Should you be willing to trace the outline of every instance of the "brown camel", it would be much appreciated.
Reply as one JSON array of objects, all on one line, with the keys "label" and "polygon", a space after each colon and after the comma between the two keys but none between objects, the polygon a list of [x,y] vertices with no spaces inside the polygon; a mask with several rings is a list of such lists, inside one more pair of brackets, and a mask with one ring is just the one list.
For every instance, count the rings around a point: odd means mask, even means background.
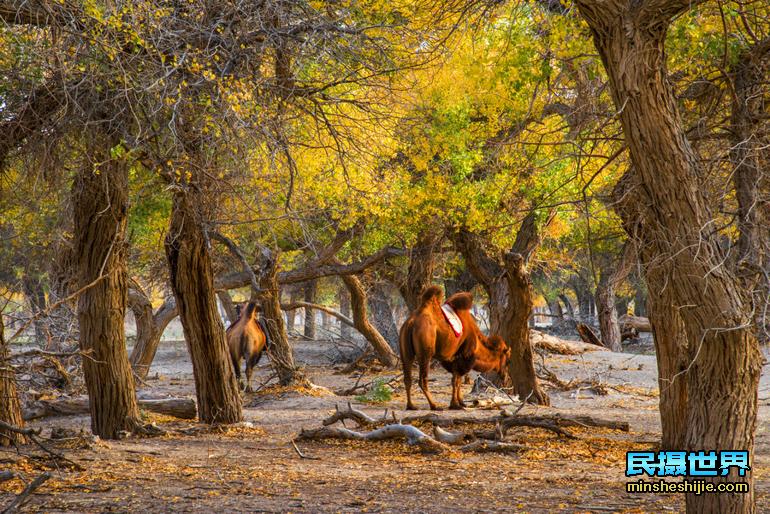
[{"label": "brown camel", "polygon": [[416,359],[419,367],[419,384],[432,410],[441,410],[433,400],[428,387],[428,376],[431,359],[437,359],[446,370],[452,373],[452,398],[449,409],[462,409],[465,405],[462,400],[460,387],[462,378],[472,370],[483,372],[493,370],[504,374],[511,351],[499,336],[486,337],[479,329],[470,311],[473,301],[472,294],[464,292],[453,295],[446,302],[453,308],[463,325],[462,333],[457,337],[441,311],[442,290],[438,287],[430,286],[421,294],[421,304],[410,316],[400,330],[400,349],[407,400],[406,410],[416,410],[411,398],[412,366]]},{"label": "brown camel", "polygon": [[250,302],[243,308],[239,309],[239,317],[226,331],[229,351],[237,380],[241,384],[241,376],[240,363],[242,358],[246,361],[245,373],[246,377],[245,392],[252,392],[250,382],[253,369],[258,363],[267,344],[266,335],[258,323],[257,316],[260,309],[256,302]]}]

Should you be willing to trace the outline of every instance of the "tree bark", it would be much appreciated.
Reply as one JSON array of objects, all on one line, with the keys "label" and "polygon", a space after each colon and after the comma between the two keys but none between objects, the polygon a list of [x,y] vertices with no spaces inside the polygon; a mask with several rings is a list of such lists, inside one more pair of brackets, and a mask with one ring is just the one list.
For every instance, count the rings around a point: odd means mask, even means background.
[{"label": "tree bark", "polygon": [[[23,429],[24,425],[16,386],[14,369],[11,365],[9,357],[10,353],[4,334],[4,323],[2,317],[0,313],[0,421]],[[26,437],[22,434],[0,430],[0,447],[26,443]]]},{"label": "tree bark", "polygon": [[[679,312],[686,337],[688,363],[683,374],[687,383],[686,448],[692,450],[728,450],[739,448],[753,452],[761,355],[752,325],[751,310],[737,277],[723,264],[726,260],[713,232],[703,228],[711,226],[713,218],[699,180],[703,171],[685,135],[666,70],[664,45],[667,28],[674,18],[699,2],[648,0],[634,3],[579,0],[577,4],[581,14],[590,26],[595,44],[604,64],[633,165],[628,172],[649,198],[642,208],[640,231],[654,247],[654,262],[646,261],[647,268],[657,265],[663,273],[665,288],[675,312]],[[687,512],[745,513],[754,511],[753,476],[740,477],[752,486],[748,494],[686,495]],[[705,478],[713,482],[737,479],[734,468],[728,477]],[[662,284],[648,281],[650,290]]]},{"label": "tree bark", "polygon": [[[78,272],[78,288],[89,286],[78,298],[78,317],[80,350],[87,354],[83,359],[83,372],[90,401],[91,427],[94,434],[106,439],[116,438],[124,431],[133,432],[140,424],[134,389],[134,381],[127,355],[124,325],[127,297],[127,244],[125,239],[128,205],[128,163],[119,159],[113,159],[100,148],[91,152],[102,161],[96,166],[85,162],[73,185],[73,196],[75,235],[75,260]],[[97,137],[95,141],[103,147],[110,144]]]},{"label": "tree bark", "polygon": [[[312,310],[306,309],[304,311],[304,334],[305,338],[312,340],[316,339],[316,329],[315,314]],[[315,299],[317,291],[317,280],[311,280],[304,286],[304,301],[308,303],[315,303]]]},{"label": "tree bark", "polygon": [[188,189],[174,192],[170,228],[164,244],[169,265],[170,279],[192,363],[200,421],[211,424],[218,423],[226,424],[239,422],[242,418],[241,399],[226,345],[224,329],[217,309],[209,242],[204,229],[201,211],[207,200],[201,192],[193,189],[194,185]]},{"label": "tree bark", "polygon": [[261,290],[260,303],[268,334],[268,354],[274,369],[278,375],[279,383],[285,386],[297,384],[306,384],[307,380],[295,363],[292,349],[289,343],[286,328],[284,324],[280,301],[280,289],[277,282],[278,266],[278,256],[266,248],[261,248],[260,262],[259,285]]},{"label": "tree bark", "polygon": [[435,248],[438,243],[438,239],[432,232],[424,232],[419,234],[416,242],[409,254],[409,263],[406,277],[403,283],[398,287],[410,311],[413,311],[419,307],[421,293],[427,287],[431,285],[434,268],[434,254]]},{"label": "tree bark", "polygon": [[367,297],[366,292],[360,280],[357,276],[347,275],[341,277],[347,288],[350,293],[353,315],[352,317],[357,329],[366,339],[371,345],[380,362],[387,367],[392,367],[397,364],[398,358],[385,339],[370,322],[368,318],[367,305]]},{"label": "tree bark", "polygon": [[383,284],[375,281],[369,289],[368,302],[369,309],[371,310],[371,318],[376,328],[388,343],[395,353],[398,351],[399,339],[398,329],[395,322],[389,299]]}]

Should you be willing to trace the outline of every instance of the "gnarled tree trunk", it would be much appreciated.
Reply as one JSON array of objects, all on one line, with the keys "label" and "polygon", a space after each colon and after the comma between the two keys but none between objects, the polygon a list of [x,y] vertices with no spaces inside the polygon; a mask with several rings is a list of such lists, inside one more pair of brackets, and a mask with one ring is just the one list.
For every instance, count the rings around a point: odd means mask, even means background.
[{"label": "gnarled tree trunk", "polygon": [[193,190],[193,186],[186,191],[176,191],[174,195],[170,227],[165,242],[165,248],[169,266],[170,278],[193,367],[200,421],[207,423],[235,423],[242,419],[241,399],[226,346],[224,330],[217,308],[208,240],[204,231],[201,210],[206,201],[202,193]]},{"label": "gnarled tree trunk", "polygon": [[[73,198],[75,233],[75,261],[78,272],[78,288],[82,290],[77,305],[80,349],[88,355],[83,358],[83,371],[88,392],[93,433],[103,438],[117,438],[122,431],[134,431],[140,424],[134,389],[134,381],[127,355],[124,323],[127,299],[127,246],[125,238],[128,206],[128,164],[122,160],[112,159],[100,148],[94,152],[101,161],[97,167],[85,162],[73,185]],[[108,145],[102,138],[96,144]]]},{"label": "gnarled tree trunk", "polygon": [[631,243],[627,242],[621,251],[620,257],[613,271],[603,270],[596,292],[596,302],[602,345],[611,350],[617,352],[622,351],[621,338],[621,330],[618,320],[618,314],[616,304],[616,290],[631,271],[634,261],[635,252]]},{"label": "gnarled tree trunk", "polygon": [[[646,267],[660,265],[673,310],[680,314],[687,341],[687,366],[683,374],[687,382],[686,448],[692,450],[723,450],[746,449],[753,453],[761,357],[745,293],[736,277],[725,265],[726,260],[713,232],[702,229],[711,225],[713,218],[699,181],[703,174],[698,160],[685,135],[666,68],[664,46],[667,28],[675,17],[685,12],[698,2],[650,0],[639,2],[578,0],[578,8],[591,28],[595,45],[601,56],[610,80],[610,87],[633,165],[628,173],[650,198],[642,207],[639,230],[654,247],[654,261],[645,263]],[[687,512],[745,513],[754,511],[753,487],[747,494],[686,494]],[[706,481],[745,480],[753,486],[752,475],[739,478],[734,468],[727,477],[707,477]],[[664,285],[650,282],[650,292]]]},{"label": "gnarled tree trunk", "polygon": [[[15,382],[15,373],[9,359],[10,353],[4,334],[4,325],[1,313],[0,316],[0,420],[8,424],[21,428],[23,428],[24,424]],[[26,436],[14,432],[10,432],[0,429],[0,446],[8,446],[12,444],[26,444]]]},{"label": "gnarled tree trunk", "polygon": [[377,356],[379,361],[386,367],[392,367],[397,364],[398,358],[385,339],[370,322],[368,318],[367,305],[367,295],[362,283],[358,277],[351,275],[342,275],[342,279],[350,293],[353,318],[356,328],[366,339],[371,345]]},{"label": "gnarled tree trunk", "polygon": [[[510,252],[505,255],[503,266],[486,254],[483,244],[477,236],[464,229],[454,236],[455,245],[464,258],[468,269],[485,289],[489,298],[490,333],[500,335],[512,350],[508,379],[512,381],[515,393],[531,403],[546,405],[550,403],[548,396],[540,387],[534,369],[533,356],[530,343],[528,321],[532,311],[533,304],[531,280],[526,269],[526,257],[520,252]],[[526,217],[518,234],[513,248],[530,255],[536,248],[539,241],[533,213]]]}]

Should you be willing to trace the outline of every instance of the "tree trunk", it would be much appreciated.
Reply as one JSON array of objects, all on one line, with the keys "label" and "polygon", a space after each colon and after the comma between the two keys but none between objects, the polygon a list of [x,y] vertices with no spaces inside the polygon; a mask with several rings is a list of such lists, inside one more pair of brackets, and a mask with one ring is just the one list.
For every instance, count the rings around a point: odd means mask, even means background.
[{"label": "tree trunk", "polygon": [[367,307],[367,296],[364,288],[360,280],[355,275],[345,275],[341,277],[347,288],[350,293],[353,316],[353,320],[357,329],[366,339],[372,346],[380,362],[387,367],[392,367],[397,364],[398,358],[385,339],[370,322],[368,318]]},{"label": "tree trunk", "polygon": [[125,239],[128,205],[128,163],[113,159],[96,149],[95,155],[102,158],[97,170],[91,163],[84,163],[73,185],[73,198],[75,233],[75,260],[78,272],[78,288],[85,288],[78,298],[78,315],[80,350],[87,354],[82,360],[83,372],[89,397],[92,432],[105,439],[117,438],[124,431],[133,432],[140,424],[134,389],[134,381],[127,355],[124,325],[127,297],[127,244]]},{"label": "tree trunk", "polygon": [[261,248],[259,284],[261,291],[260,302],[268,333],[268,353],[281,385],[306,384],[307,380],[295,364],[293,351],[289,343],[286,328],[284,324],[280,302],[280,289],[277,281],[278,265],[277,255],[266,248]]},{"label": "tree trunk", "polygon": [[170,227],[165,242],[165,248],[169,266],[170,278],[193,367],[200,421],[211,424],[218,423],[236,423],[242,419],[241,399],[226,345],[224,330],[217,308],[208,240],[204,230],[201,210],[206,201],[202,193],[193,191],[192,187],[185,191],[177,191],[174,195]]},{"label": "tree trunk", "polygon": [[444,280],[445,288],[445,295],[448,297],[458,292],[464,292],[462,291],[470,292],[478,283],[477,279],[467,269],[463,269],[461,273],[454,277],[449,277]]},{"label": "tree trunk", "polygon": [[733,169],[732,175],[737,203],[737,223],[738,233],[736,263],[735,268],[752,291],[758,336],[765,342],[770,340],[770,263],[768,257],[770,250],[770,199],[767,195],[770,179],[763,171],[762,157],[767,151],[770,141],[760,128],[760,121],[766,121],[766,96],[764,92],[770,67],[770,37],[766,37],[742,52],[738,57],[734,72],[730,127],[730,158]]},{"label": "tree trunk", "polygon": [[[50,279],[49,304],[54,304],[71,295],[77,288],[77,264],[73,240],[62,237],[54,243],[54,255],[49,272]],[[53,351],[69,351],[77,347],[78,335],[77,301],[73,300],[60,304],[49,312],[46,318],[46,327],[51,336],[47,349]],[[67,229],[74,232],[74,226],[67,223],[62,232]]]},{"label": "tree trunk", "polygon": [[618,322],[618,314],[616,306],[616,289],[625,279],[631,271],[635,256],[634,243],[626,242],[615,267],[610,271],[605,266],[598,284],[596,294],[596,301],[602,345],[612,351],[618,352],[622,351],[620,326]]},{"label": "tree trunk", "polygon": [[146,379],[160,343],[163,333],[168,325],[178,314],[175,298],[171,297],[167,298],[155,314],[152,310],[152,306],[148,297],[135,282],[129,289],[128,298],[128,304],[134,314],[137,331],[135,343],[129,359],[134,373],[142,380]]},{"label": "tree trunk", "polygon": [[[351,307],[350,294],[346,287],[340,287],[338,296],[340,307],[340,313],[344,316],[350,318],[351,316]],[[350,339],[351,335],[350,327],[343,323],[340,323],[340,336],[345,339]]]},{"label": "tree trunk", "polygon": [[421,293],[427,287],[431,285],[434,265],[434,252],[435,248],[438,243],[438,238],[433,234],[429,232],[424,232],[419,234],[416,242],[410,253],[407,275],[404,283],[400,285],[399,289],[410,311],[411,312],[419,307]]},{"label": "tree trunk", "polygon": [[525,265],[524,259],[520,254],[509,252],[504,257],[506,271],[505,276],[508,292],[508,303],[503,312],[503,319],[498,318],[499,325],[491,324],[491,333],[499,334],[508,344],[512,351],[509,363],[509,376],[515,392],[522,400],[541,405],[550,405],[549,397],[540,387],[535,373],[528,321],[532,313],[533,303],[532,283]]},{"label": "tree trunk", "polygon": [[399,336],[398,331],[388,297],[383,285],[381,282],[376,282],[369,288],[368,305],[372,313],[371,317],[376,328],[395,352],[399,352]]},{"label": "tree trunk", "polygon": [[[661,264],[673,307],[681,316],[688,344],[687,391],[686,448],[692,450],[724,450],[745,449],[753,453],[761,354],[752,328],[751,309],[736,277],[724,264],[726,260],[713,232],[702,230],[714,221],[699,179],[704,174],[684,132],[672,89],[667,79],[664,45],[667,28],[674,18],[691,7],[692,2],[601,2],[578,0],[578,7],[591,28],[596,47],[603,60],[610,82],[610,87],[633,165],[629,172],[651,200],[643,206],[640,230],[654,246],[656,261],[646,266]],[[751,491],[746,494],[686,494],[687,512],[745,513],[754,511],[753,475],[739,478],[751,484]],[[736,470],[732,469],[728,477],[705,478],[711,482],[739,479]]]},{"label": "tree trunk", "polygon": [[[4,337],[4,325],[1,313],[0,316],[0,420],[16,427],[23,428],[24,424],[18,396],[16,386],[14,369],[11,365],[9,357],[10,353],[7,342]],[[0,429],[0,447],[9,446],[13,444],[25,444],[27,441],[24,435],[13,432],[7,432]]]},{"label": "tree trunk", "polygon": [[[312,340],[316,339],[316,330],[315,313],[309,309],[304,309],[304,334],[305,338]],[[312,280],[307,283],[304,288],[304,301],[308,303],[315,303],[315,299],[317,291],[317,280]]]},{"label": "tree trunk", "polygon": [[236,322],[238,318],[238,314],[231,296],[228,291],[223,290],[217,292],[217,295],[229,321],[229,324],[232,324]]},{"label": "tree trunk", "polygon": [[[509,252],[504,257],[505,265],[501,266],[484,252],[483,245],[477,236],[465,230],[462,230],[454,236],[455,245],[464,258],[468,269],[484,287],[489,297],[488,310],[489,308],[490,333],[500,335],[512,350],[507,379],[512,381],[515,393],[531,403],[549,405],[550,401],[547,395],[540,387],[535,373],[528,321],[532,311],[533,304],[531,280],[526,269],[526,258],[519,253]],[[530,242],[538,238],[534,225],[525,220],[514,244],[514,248],[524,248],[531,253],[536,246]]]}]

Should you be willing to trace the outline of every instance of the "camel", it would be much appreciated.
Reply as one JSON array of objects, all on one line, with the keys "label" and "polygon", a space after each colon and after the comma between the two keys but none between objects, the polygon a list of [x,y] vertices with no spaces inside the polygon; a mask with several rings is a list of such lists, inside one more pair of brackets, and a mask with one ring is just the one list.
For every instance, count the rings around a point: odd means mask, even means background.
[{"label": "camel", "polygon": [[460,387],[462,378],[472,370],[484,372],[493,370],[504,374],[511,351],[500,336],[486,337],[478,327],[470,311],[473,301],[472,295],[466,292],[456,293],[445,302],[450,305],[462,322],[463,328],[458,337],[441,311],[442,290],[435,286],[430,286],[421,294],[421,304],[410,316],[401,328],[399,342],[407,400],[406,410],[417,410],[411,399],[412,373],[412,365],[416,359],[419,367],[419,384],[432,410],[441,410],[433,400],[428,387],[428,377],[431,360],[435,358],[452,374],[452,397],[449,409],[463,409],[465,405],[462,399]]},{"label": "camel", "polygon": [[258,323],[257,316],[261,308],[254,302],[249,302],[245,307],[238,310],[239,317],[233,324],[229,326],[226,332],[228,347],[237,380],[241,385],[241,376],[240,363],[242,358],[246,361],[245,372],[246,377],[245,392],[252,392],[250,382],[253,369],[258,363],[267,345],[267,339],[265,333]]}]

